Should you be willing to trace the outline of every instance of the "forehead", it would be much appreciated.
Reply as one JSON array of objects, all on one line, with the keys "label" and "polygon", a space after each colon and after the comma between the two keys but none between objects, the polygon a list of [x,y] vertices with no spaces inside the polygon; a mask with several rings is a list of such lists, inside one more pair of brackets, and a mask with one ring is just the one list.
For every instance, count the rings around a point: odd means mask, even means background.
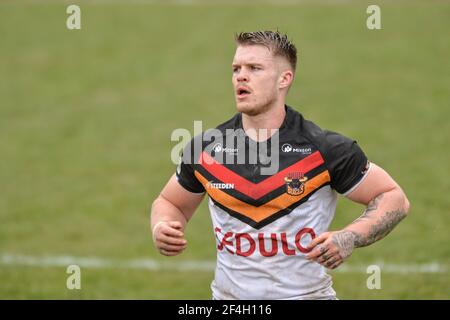
[{"label": "forehead", "polygon": [[268,63],[272,63],[274,60],[274,56],[270,50],[266,47],[262,45],[239,45],[236,50],[233,61],[233,64],[237,64]]}]

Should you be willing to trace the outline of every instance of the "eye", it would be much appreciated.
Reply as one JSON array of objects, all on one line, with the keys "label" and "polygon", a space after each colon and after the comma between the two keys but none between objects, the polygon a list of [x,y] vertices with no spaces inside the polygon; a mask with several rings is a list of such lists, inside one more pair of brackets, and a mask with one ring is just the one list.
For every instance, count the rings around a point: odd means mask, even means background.
[{"label": "eye", "polygon": [[250,66],[251,70],[260,70],[261,68],[257,66],[251,66],[251,68]]},{"label": "eye", "polygon": [[239,71],[239,67],[234,67],[232,68],[233,72],[234,73],[235,73]]}]

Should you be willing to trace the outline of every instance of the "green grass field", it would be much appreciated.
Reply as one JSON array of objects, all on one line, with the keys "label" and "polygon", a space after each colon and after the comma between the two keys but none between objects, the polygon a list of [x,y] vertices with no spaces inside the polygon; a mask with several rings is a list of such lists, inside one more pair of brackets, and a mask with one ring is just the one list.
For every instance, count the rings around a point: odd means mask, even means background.
[{"label": "green grass field", "polygon": [[[182,271],[115,268],[82,268],[82,290],[66,289],[66,268],[62,266],[31,266],[4,263],[6,255],[95,257],[115,260],[150,259],[177,264],[187,260],[215,261],[215,242],[205,202],[187,227],[188,248],[179,258],[161,257],[153,247],[148,225],[150,204],[175,169],[170,160],[171,132],[178,127],[193,130],[193,120],[204,120],[204,129],[214,127],[235,113],[231,79],[231,61],[234,51],[233,34],[238,31],[277,28],[288,33],[299,49],[298,76],[288,97],[288,103],[321,126],[355,138],[372,161],[384,167],[404,188],[411,202],[411,214],[390,236],[370,247],[357,250],[346,263],[350,266],[365,266],[382,260],[385,264],[408,266],[435,263],[445,268],[441,273],[382,273],[382,290],[366,289],[366,273],[333,271],[335,288],[340,299],[450,299],[450,196],[450,153],[448,149],[450,134],[450,1],[381,1],[382,30],[369,31],[366,27],[366,1],[307,1],[301,4],[266,4],[253,1],[247,4],[206,1],[182,5],[155,0],[150,4],[122,1],[77,1],[82,10],[82,30],[66,29],[66,2],[49,1],[1,1],[0,7],[0,226],[0,298],[31,299],[63,298],[164,299],[210,299],[210,283],[214,274],[209,271]],[[332,228],[341,228],[360,215],[364,208],[341,199]]]}]

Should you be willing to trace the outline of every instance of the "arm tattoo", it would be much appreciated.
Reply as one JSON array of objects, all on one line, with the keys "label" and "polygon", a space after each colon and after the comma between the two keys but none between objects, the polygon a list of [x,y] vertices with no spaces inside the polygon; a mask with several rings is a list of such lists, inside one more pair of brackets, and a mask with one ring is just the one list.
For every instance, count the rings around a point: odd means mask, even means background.
[{"label": "arm tattoo", "polygon": [[369,202],[366,209],[361,216],[351,224],[365,220],[370,217],[373,211],[377,210],[380,202],[384,195],[382,192],[381,194],[380,194]]},{"label": "arm tattoo", "polygon": [[344,259],[351,255],[355,245],[355,235],[353,232],[349,231],[342,231],[335,233],[332,237],[332,242],[338,247],[340,256]]},{"label": "arm tattoo", "polygon": [[406,212],[400,209],[398,210],[390,211],[385,213],[382,217],[371,226],[369,231],[367,235],[363,235],[359,233],[352,231],[354,238],[354,243],[355,247],[361,247],[369,245],[381,239],[390,233],[401,220],[406,216]]},{"label": "arm tattoo", "polygon": [[370,201],[368,205],[366,210],[365,210],[364,214],[366,214],[371,211],[373,211],[377,209],[380,201],[383,198],[384,194],[385,193],[382,193],[380,194]]}]

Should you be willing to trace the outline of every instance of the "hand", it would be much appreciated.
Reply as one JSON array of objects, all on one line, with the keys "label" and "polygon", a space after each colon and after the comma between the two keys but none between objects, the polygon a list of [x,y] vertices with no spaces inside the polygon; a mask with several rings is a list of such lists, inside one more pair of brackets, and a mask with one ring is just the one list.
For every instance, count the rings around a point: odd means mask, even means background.
[{"label": "hand", "polygon": [[344,231],[327,232],[323,233],[312,241],[307,248],[312,251],[306,256],[307,259],[315,261],[324,266],[330,269],[334,269],[344,262],[344,260],[350,256],[354,248],[354,240],[355,236],[351,231],[342,230]]},{"label": "hand", "polygon": [[182,231],[183,227],[181,223],[177,221],[162,221],[157,223],[153,229],[153,240],[157,248],[161,254],[168,256],[174,256],[179,254],[187,247],[187,242]]}]

